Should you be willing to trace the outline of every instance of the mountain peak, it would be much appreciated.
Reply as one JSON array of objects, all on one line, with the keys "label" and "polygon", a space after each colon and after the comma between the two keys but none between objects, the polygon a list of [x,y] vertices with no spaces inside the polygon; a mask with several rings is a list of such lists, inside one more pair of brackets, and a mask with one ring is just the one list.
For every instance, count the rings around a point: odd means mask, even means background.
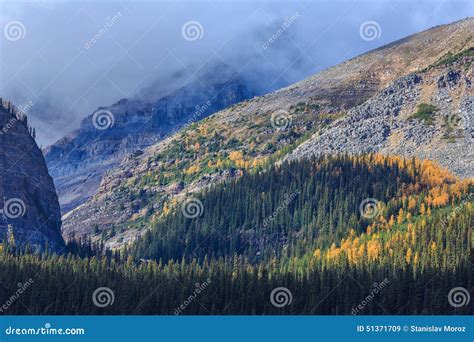
[{"label": "mountain peak", "polygon": [[[57,188],[63,213],[67,212],[84,202],[96,192],[103,175],[109,170],[116,166],[127,156],[138,150],[142,150],[173,134],[186,124],[202,119],[215,112],[253,96],[243,80],[230,71],[221,77],[218,73],[210,77],[205,75],[212,74],[210,70],[203,71],[205,78],[192,80],[171,93],[147,100],[140,96],[129,99],[122,99],[110,106],[99,108],[82,121],[80,129],[45,149],[45,156],[48,166]],[[217,66],[219,72],[230,68],[224,66]]]}]

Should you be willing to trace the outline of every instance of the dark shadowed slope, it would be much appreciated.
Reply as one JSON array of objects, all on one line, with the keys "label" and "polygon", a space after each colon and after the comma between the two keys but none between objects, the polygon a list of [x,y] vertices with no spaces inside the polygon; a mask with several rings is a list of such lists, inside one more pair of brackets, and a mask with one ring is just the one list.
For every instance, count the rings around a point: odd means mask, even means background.
[{"label": "dark shadowed slope", "polygon": [[60,251],[65,245],[61,235],[61,218],[58,200],[52,180],[48,173],[42,153],[30,133],[26,118],[9,102],[3,101],[0,106],[0,239],[8,239],[10,243],[21,248],[27,245],[37,250],[43,250],[48,247],[55,251]]}]

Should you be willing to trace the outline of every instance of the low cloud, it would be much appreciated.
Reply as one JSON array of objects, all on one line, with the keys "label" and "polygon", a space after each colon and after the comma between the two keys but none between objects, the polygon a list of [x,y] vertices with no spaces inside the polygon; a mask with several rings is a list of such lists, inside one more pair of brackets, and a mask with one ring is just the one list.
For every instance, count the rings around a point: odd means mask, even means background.
[{"label": "low cloud", "polygon": [[[29,121],[36,129],[39,144],[46,146],[79,127],[80,121],[100,106],[107,106],[125,97],[154,99],[167,94],[193,78],[204,68],[223,62],[239,72],[258,93],[266,93],[300,80],[335,64],[402,37],[436,25],[448,23],[474,14],[474,4],[470,1],[443,2],[439,1],[409,2],[374,1],[360,2],[346,0],[333,2],[249,2],[227,1],[211,4],[203,2],[190,3],[172,2],[39,2],[2,1],[1,5],[0,23],[2,30],[8,22],[15,20],[23,23],[26,30],[23,40],[10,41],[1,36],[0,95],[20,105],[31,101],[35,103],[29,114]],[[370,41],[360,40],[359,27],[365,21],[376,21],[382,29],[380,38]],[[196,38],[186,39],[182,36],[183,25],[191,21],[199,23],[202,30]]]}]

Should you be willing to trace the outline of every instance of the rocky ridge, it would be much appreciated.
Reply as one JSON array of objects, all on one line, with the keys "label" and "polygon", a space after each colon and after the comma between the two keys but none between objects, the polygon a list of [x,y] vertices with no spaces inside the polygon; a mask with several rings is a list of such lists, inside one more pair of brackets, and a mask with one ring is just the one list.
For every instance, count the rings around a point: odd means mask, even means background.
[{"label": "rocky ridge", "polygon": [[80,129],[45,149],[45,158],[57,189],[63,214],[73,209],[87,200],[96,192],[103,176],[111,169],[119,165],[123,158],[131,154],[140,154],[143,149],[160,141],[190,122],[194,122],[231,105],[253,96],[252,92],[245,86],[245,82],[236,75],[220,65],[217,69],[227,76],[219,80],[205,72],[198,79],[187,84],[168,95],[149,102],[142,99],[124,99],[108,107],[101,107],[96,111],[99,115],[92,114],[83,120]]},{"label": "rocky ridge", "polygon": [[13,245],[17,248],[23,248],[27,246],[36,251],[52,250],[60,253],[64,247],[64,241],[61,235],[61,218],[58,200],[52,180],[48,172],[43,156],[32,135],[33,130],[28,126],[26,116],[9,102],[0,100],[0,198],[0,239],[4,242],[6,238],[9,245]]}]

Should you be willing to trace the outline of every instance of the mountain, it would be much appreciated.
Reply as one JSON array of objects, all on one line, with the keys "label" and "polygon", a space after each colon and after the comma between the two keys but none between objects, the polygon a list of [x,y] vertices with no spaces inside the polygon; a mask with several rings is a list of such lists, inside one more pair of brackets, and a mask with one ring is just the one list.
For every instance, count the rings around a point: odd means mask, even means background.
[{"label": "mountain", "polygon": [[105,240],[109,246],[115,247],[131,241],[142,234],[153,224],[163,219],[187,197],[226,180],[251,172],[258,172],[285,158],[296,160],[314,154],[340,152],[360,153],[373,151],[432,158],[461,177],[473,177],[469,147],[472,137],[469,129],[464,129],[472,112],[471,97],[474,19],[469,18],[447,25],[439,26],[403,39],[350,60],[276,92],[237,104],[189,126],[172,136],[144,150],[143,154],[129,157],[103,177],[97,194],[64,217],[64,230],[66,234],[86,235]]},{"label": "mountain", "polygon": [[[240,101],[247,99],[254,95],[246,86],[244,80],[224,65],[216,65],[197,74],[193,80],[170,94],[160,97],[147,88],[135,99],[123,99],[108,107],[101,107],[82,121],[80,129],[45,149],[45,158],[58,192],[62,212],[66,213],[89,199],[96,191],[104,174],[121,162],[123,158],[131,154],[141,154],[143,149],[171,135],[180,128]],[[146,100],[147,97],[153,99],[152,103]]]},{"label": "mountain", "polygon": [[380,152],[389,155],[414,156],[425,159],[435,160],[458,175],[467,178],[474,177],[474,151],[472,147],[474,139],[474,71],[473,67],[474,47],[470,47],[457,54],[451,55],[425,70],[400,78],[391,85],[362,104],[353,108],[342,118],[336,121],[327,129],[319,132],[295,149],[287,159],[291,160],[308,157],[312,155],[331,154],[344,152],[355,153]]},{"label": "mountain", "polygon": [[0,237],[3,242],[21,249],[28,245],[32,250],[43,251],[47,249],[59,252],[64,248],[64,241],[61,235],[61,218],[59,205],[53,182],[49,174],[42,154],[33,137],[35,131],[28,126],[26,116],[8,101],[0,100],[0,202]]}]

